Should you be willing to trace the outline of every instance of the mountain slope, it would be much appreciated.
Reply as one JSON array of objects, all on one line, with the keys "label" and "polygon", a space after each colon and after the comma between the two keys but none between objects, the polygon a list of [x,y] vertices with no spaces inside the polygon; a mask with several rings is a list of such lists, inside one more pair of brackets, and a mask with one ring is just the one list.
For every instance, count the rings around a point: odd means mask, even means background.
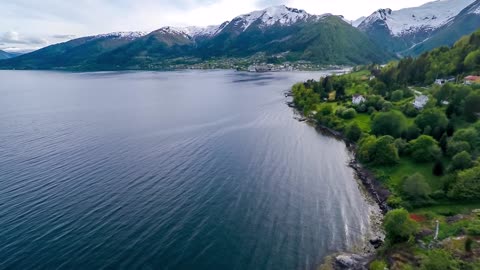
[{"label": "mountain slope", "polygon": [[106,52],[127,44],[136,39],[144,35],[144,33],[136,32],[118,32],[107,34],[80,38],[47,47],[33,52],[0,62],[0,67],[9,67],[25,69],[51,69],[72,68],[83,64],[94,59],[102,54]]},{"label": "mountain slope", "polygon": [[6,52],[2,50],[0,50],[0,60],[7,59],[14,57],[14,55],[10,53]]},{"label": "mountain slope", "polygon": [[451,22],[460,13],[467,7],[478,0],[437,0],[418,7],[402,9],[395,11],[388,9],[381,9],[375,12],[364,20],[358,27],[362,31],[366,33],[370,38],[385,49],[395,52],[402,52],[431,37],[437,30]]},{"label": "mountain slope", "polygon": [[346,22],[341,17],[328,14],[319,16],[309,14],[305,11],[284,6],[277,6],[239,16],[230,21],[217,26],[210,26],[205,28],[193,27],[180,28],[164,27],[147,35],[136,33],[116,33],[82,38],[51,46],[15,59],[0,61],[0,68],[35,69],[72,69],[95,70],[138,69],[161,69],[185,63],[197,63],[214,58],[248,58],[253,56],[272,57],[286,61],[306,60],[321,64],[356,64],[377,62],[384,62],[392,57],[370,41],[366,35]]},{"label": "mountain slope", "polygon": [[417,45],[406,52],[406,54],[413,55],[418,55],[426,51],[428,51],[441,46],[450,46],[463,36],[468,35],[480,28],[480,1],[476,1],[466,8],[450,22],[439,29],[432,35],[432,37]]}]

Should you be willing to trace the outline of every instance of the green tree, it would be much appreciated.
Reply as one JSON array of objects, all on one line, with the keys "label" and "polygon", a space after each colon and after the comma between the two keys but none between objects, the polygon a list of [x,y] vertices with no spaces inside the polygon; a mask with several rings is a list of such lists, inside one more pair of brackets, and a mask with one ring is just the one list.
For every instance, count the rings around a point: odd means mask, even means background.
[{"label": "green tree", "polygon": [[480,165],[475,167],[461,172],[459,172],[455,183],[451,187],[449,192],[449,196],[456,199],[471,200],[476,200],[480,199]]},{"label": "green tree", "polygon": [[399,157],[398,150],[396,147],[394,138],[390,136],[381,136],[376,142],[375,146],[373,148],[373,163],[377,165],[391,165],[395,164],[399,162]]},{"label": "green tree", "polygon": [[346,138],[351,141],[353,142],[357,142],[360,138],[362,134],[362,130],[360,128],[357,123],[352,123],[346,127],[345,134]]},{"label": "green tree", "polygon": [[448,120],[446,116],[442,111],[435,109],[427,109],[429,110],[424,110],[415,120],[415,124],[424,132],[425,128],[428,126],[433,127],[437,127],[441,128],[445,130],[448,124]]},{"label": "green tree", "polygon": [[397,90],[393,92],[392,92],[391,96],[391,100],[395,102],[402,100],[404,96],[404,94],[403,90]]},{"label": "green tree", "polygon": [[451,157],[455,156],[456,155],[461,152],[469,152],[470,154],[471,149],[470,145],[468,142],[462,141],[453,141],[453,140],[448,143],[447,151],[447,155]]},{"label": "green tree", "polygon": [[419,128],[414,124],[410,126],[407,129],[405,136],[408,141],[410,141],[418,138],[421,134],[421,132]]},{"label": "green tree", "polygon": [[358,149],[357,154],[359,159],[363,162],[369,163],[373,160],[374,150],[377,140],[375,136],[365,136],[360,140]]},{"label": "green tree", "polygon": [[416,234],[418,230],[418,226],[414,220],[410,219],[408,211],[404,209],[396,209],[387,213],[385,217],[383,225],[386,232],[386,237],[390,244],[393,244],[405,242],[409,240]]},{"label": "green tree", "polygon": [[407,125],[407,121],[404,115],[396,111],[389,111],[391,112],[379,113],[374,117],[372,124],[372,133],[378,136],[385,135],[389,135],[395,138],[399,138],[406,129]]},{"label": "green tree", "polygon": [[410,146],[409,148],[413,159],[418,162],[428,162],[436,159],[441,156],[441,150],[438,145],[438,143],[435,139],[430,136],[423,135],[418,138],[410,142]]},{"label": "green tree", "polygon": [[344,119],[351,119],[355,118],[357,114],[355,109],[351,108],[345,110],[341,113],[341,117]]},{"label": "green tree", "polygon": [[457,142],[462,141],[468,142],[471,148],[474,149],[480,144],[480,138],[479,134],[475,128],[468,128],[466,129],[462,129],[457,131],[454,135],[452,139],[452,140]]},{"label": "green tree", "polygon": [[463,151],[463,152],[456,154],[452,159],[452,169],[455,170],[463,170],[471,168],[473,166],[473,162],[470,153]]}]

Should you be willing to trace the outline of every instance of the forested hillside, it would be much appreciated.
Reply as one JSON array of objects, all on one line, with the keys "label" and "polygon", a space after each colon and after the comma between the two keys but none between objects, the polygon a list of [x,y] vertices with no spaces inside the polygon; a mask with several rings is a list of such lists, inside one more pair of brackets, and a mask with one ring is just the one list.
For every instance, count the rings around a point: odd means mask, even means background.
[{"label": "forested hillside", "polygon": [[[480,81],[475,77],[466,75],[477,75],[480,71],[480,31],[459,40],[452,48],[440,48],[424,54],[417,59],[409,58],[394,62],[382,68],[374,65],[359,68],[351,74],[328,77],[295,85],[293,89],[295,106],[319,125],[342,132],[346,139],[357,144],[356,158],[374,174],[378,181],[391,192],[386,202],[393,209],[386,214],[384,225],[387,235],[385,243],[371,267],[377,269],[480,269],[480,216],[480,177]],[[439,223],[439,233],[435,233],[437,219]]]}]

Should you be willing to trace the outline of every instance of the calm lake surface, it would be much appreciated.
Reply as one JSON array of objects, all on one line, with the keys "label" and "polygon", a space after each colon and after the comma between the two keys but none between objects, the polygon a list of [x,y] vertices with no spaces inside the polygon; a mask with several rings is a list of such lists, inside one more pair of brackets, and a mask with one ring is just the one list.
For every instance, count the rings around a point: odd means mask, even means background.
[{"label": "calm lake surface", "polygon": [[293,111],[285,105],[284,92],[295,82],[320,77],[322,73],[290,73],[256,74],[225,71],[192,72],[82,73],[0,71],[0,269],[315,269],[326,255],[361,244],[369,229],[371,207],[363,197],[352,170],[347,167],[349,155],[344,143],[320,134],[314,128],[293,119]]}]

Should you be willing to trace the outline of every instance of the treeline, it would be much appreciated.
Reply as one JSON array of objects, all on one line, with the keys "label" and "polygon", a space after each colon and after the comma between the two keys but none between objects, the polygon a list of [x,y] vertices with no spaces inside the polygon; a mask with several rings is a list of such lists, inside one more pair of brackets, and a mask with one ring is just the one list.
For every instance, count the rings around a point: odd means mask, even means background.
[{"label": "treeline", "polygon": [[437,79],[444,78],[450,76],[454,76],[456,81],[460,81],[467,74],[478,74],[480,71],[480,30],[473,34],[462,38],[452,47],[441,47],[425,53],[417,58],[406,57],[397,63],[390,64],[381,70],[373,70],[376,76],[390,88],[396,88],[408,85],[427,84],[431,84]]}]

